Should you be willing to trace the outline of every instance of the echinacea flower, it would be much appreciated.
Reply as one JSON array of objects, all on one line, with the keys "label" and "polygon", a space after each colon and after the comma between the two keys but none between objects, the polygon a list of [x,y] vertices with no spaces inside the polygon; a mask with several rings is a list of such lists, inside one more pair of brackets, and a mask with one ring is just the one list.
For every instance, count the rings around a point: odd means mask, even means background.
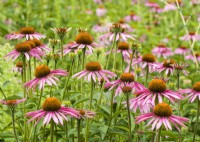
[{"label": "echinacea flower", "polygon": [[150,2],[146,2],[145,5],[146,6],[152,8],[159,6],[156,2],[148,1]]},{"label": "echinacea flower", "polygon": [[35,57],[39,60],[41,60],[41,57],[39,57],[43,55],[43,53],[42,52],[38,50],[33,48],[32,50],[30,43],[26,42],[22,42],[24,43],[20,43],[15,45],[15,49],[6,55],[5,57],[9,59],[12,59],[13,61],[17,59],[20,55],[24,55],[28,61],[30,58],[31,57]]},{"label": "echinacea flower", "polygon": [[14,71],[16,71],[22,73],[23,71],[23,63],[19,61],[20,62],[17,62],[13,70]]},{"label": "echinacea flower", "polygon": [[12,33],[7,35],[6,38],[10,40],[15,39],[20,39],[25,37],[26,39],[27,40],[36,38],[37,39],[45,38],[46,36],[36,32],[34,28],[32,27],[24,27],[22,28],[21,28],[19,32]]},{"label": "echinacea flower", "polygon": [[195,53],[195,57],[191,54],[184,57],[186,58],[184,59],[191,60],[194,62],[195,62],[195,58],[196,56],[197,61],[200,61],[200,53]]},{"label": "echinacea flower", "polygon": [[75,109],[66,107],[61,105],[61,103],[57,98],[51,97],[52,98],[47,98],[44,102],[41,110],[34,111],[26,113],[27,118],[28,117],[31,117],[28,122],[28,123],[32,121],[36,120],[35,125],[39,123],[42,118],[43,120],[43,125],[48,125],[51,120],[57,124],[59,124],[63,125],[63,119],[67,121],[68,121],[68,118],[66,116],[74,117],[75,118],[79,118],[79,112],[76,110]]},{"label": "echinacea flower", "polygon": [[22,98],[22,99],[8,100],[0,100],[0,103],[11,107],[15,107],[16,105],[25,101],[26,101],[26,98]]},{"label": "echinacea flower", "polygon": [[119,42],[118,45],[118,52],[121,52],[123,56],[123,58],[130,58],[131,54],[132,54],[132,50],[127,42]]},{"label": "echinacea flower", "polygon": [[195,40],[200,41],[200,35],[199,34],[194,32],[190,32],[189,34],[185,35],[179,39],[183,40],[188,41],[190,40],[195,41],[197,41]]},{"label": "echinacea flower", "polygon": [[[154,69],[160,64],[156,63],[156,57],[152,54],[144,54],[143,56],[136,59],[133,58],[132,61],[132,66],[134,66],[136,64],[140,64],[142,68],[148,68],[149,73],[150,72],[154,71]],[[129,60],[128,62],[130,62]]]},{"label": "echinacea flower", "polygon": [[174,70],[174,66],[172,66],[176,63],[175,62],[174,60],[165,60],[161,63],[163,64],[161,64],[155,68],[155,71],[160,72],[158,73],[165,71],[166,75],[170,75],[173,74]]},{"label": "echinacea flower", "polygon": [[89,118],[89,119],[93,118],[96,114],[97,113],[87,110],[79,110],[78,113],[79,111],[80,119],[84,119]]},{"label": "echinacea flower", "polygon": [[74,53],[75,52],[76,53],[78,49],[77,47],[73,47],[70,45],[72,45],[76,42],[69,42],[68,44],[64,45],[64,52],[63,50],[64,54],[65,55],[69,53],[72,52]]},{"label": "echinacea flower", "polygon": [[144,89],[144,86],[141,84],[135,81],[134,75],[131,73],[122,73],[119,79],[115,80],[116,81],[109,82],[105,84],[105,88],[109,88],[109,90],[111,90],[115,88],[116,88],[115,95],[115,96],[121,94],[122,92],[122,88],[125,86],[129,86],[133,88],[135,90],[140,90]]},{"label": "echinacea flower", "polygon": [[188,71],[187,71],[184,69],[188,67],[188,65],[186,64],[180,64],[174,63],[176,64],[173,64],[175,72],[179,74],[182,74],[186,76],[188,75]]},{"label": "echinacea flower", "polygon": [[39,40],[37,39],[32,39],[34,40],[30,40],[33,41],[35,44],[35,48],[39,50],[46,51],[48,52],[52,50],[46,46],[48,45],[46,45]]},{"label": "echinacea flower", "polygon": [[138,16],[133,12],[131,12],[130,15],[129,15],[125,17],[124,18],[125,21],[127,22],[136,21],[140,21],[141,18]]},{"label": "echinacea flower", "polygon": [[126,41],[128,40],[126,39],[130,39],[135,40],[134,36],[136,35],[131,35],[127,33],[126,34],[126,29],[127,29],[126,25],[124,25],[119,23],[115,23],[113,24],[109,24],[107,25],[111,28],[110,29],[109,33],[107,33],[103,35],[99,38],[100,40],[101,41],[107,39],[108,37],[110,41],[113,41],[116,36],[116,41],[121,40],[119,39]]},{"label": "echinacea flower", "polygon": [[104,6],[98,6],[100,7],[96,9],[96,14],[99,18],[100,17],[104,16],[107,12],[107,11]]},{"label": "echinacea flower", "polygon": [[166,82],[162,79],[158,79],[156,78],[152,80],[149,84],[148,88],[145,88],[141,90],[134,92],[137,94],[141,94],[138,97],[138,101],[143,100],[143,104],[145,104],[147,101],[152,100],[152,104],[155,105],[156,102],[156,98],[157,99],[159,103],[163,102],[163,98],[165,98],[169,100],[169,101],[173,103],[178,100],[183,99],[182,95],[178,93],[171,90],[168,90],[167,87]]},{"label": "echinacea flower", "polygon": [[91,62],[87,63],[85,67],[87,69],[82,71],[78,73],[76,73],[76,74],[72,76],[72,78],[76,78],[77,77],[79,79],[83,77],[89,81],[93,80],[95,83],[97,78],[99,82],[100,82],[102,78],[108,82],[110,82],[108,78],[111,78],[116,76],[117,75],[112,72],[108,70],[103,70],[101,66],[98,62]]},{"label": "echinacea flower", "polygon": [[173,54],[172,50],[170,49],[172,48],[167,47],[163,44],[161,44],[159,45],[152,50],[152,53],[158,57],[159,58],[160,57],[164,57],[165,58],[169,56],[172,56]]},{"label": "echinacea flower", "polygon": [[176,48],[174,52],[176,54],[183,55],[187,55],[185,54],[189,53],[189,49],[188,48],[184,46],[179,46],[181,47]]},{"label": "echinacea flower", "polygon": [[110,30],[109,29],[109,28],[105,26],[104,27],[102,23],[99,23],[95,25],[92,27],[92,30],[96,33],[104,33]]},{"label": "echinacea flower", "polygon": [[177,9],[176,4],[172,2],[171,3],[167,3],[163,9],[163,12],[173,11]]},{"label": "echinacea flower", "polygon": [[52,31],[58,35],[61,40],[63,40],[65,36],[67,33],[68,32],[72,29],[71,28],[67,28],[63,27],[64,28],[51,28]]},{"label": "echinacea flower", "polygon": [[97,44],[93,42],[93,37],[87,32],[83,30],[79,30],[79,33],[76,37],[75,43],[74,43],[67,47],[73,48],[76,47],[79,49],[87,49],[88,47],[88,52],[91,53],[93,53],[94,48],[93,50],[93,48],[97,46]]},{"label": "echinacea flower", "polygon": [[158,104],[154,107],[153,112],[150,112],[145,114],[141,114],[141,115],[136,117],[136,124],[142,123],[141,122],[146,120],[150,120],[147,125],[147,126],[152,125],[151,130],[157,129],[156,130],[160,129],[162,125],[168,130],[172,130],[172,128],[171,124],[173,124],[176,128],[179,132],[180,131],[180,127],[179,129],[178,125],[185,127],[184,123],[189,121],[189,119],[184,117],[173,115],[172,108],[166,103],[163,102]]},{"label": "echinacea flower", "polygon": [[62,76],[66,76],[68,73],[64,70],[56,69],[58,70],[50,70],[50,68],[48,66],[44,65],[40,65],[36,67],[35,72],[35,77],[34,79],[29,81],[24,84],[25,85],[23,86],[28,88],[28,90],[32,88],[34,88],[38,85],[39,85],[39,89],[40,89],[44,88],[45,84],[47,84],[51,86],[54,85],[56,85],[56,81],[60,81],[59,80],[55,75]]},{"label": "echinacea flower", "polygon": [[195,101],[197,99],[199,99],[200,101],[200,82],[196,82],[193,86],[192,89],[180,89],[178,92],[182,94],[187,94],[186,98],[189,98],[189,102],[191,102],[191,103]]}]

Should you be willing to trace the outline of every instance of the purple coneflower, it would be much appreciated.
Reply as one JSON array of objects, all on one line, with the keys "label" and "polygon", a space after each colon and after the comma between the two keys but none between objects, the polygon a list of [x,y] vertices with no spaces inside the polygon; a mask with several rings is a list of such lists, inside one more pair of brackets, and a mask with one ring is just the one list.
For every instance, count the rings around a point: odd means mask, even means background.
[{"label": "purple coneflower", "polygon": [[[195,59],[193,55],[191,54],[184,57],[186,58],[184,59],[191,60],[194,62],[195,62]],[[195,54],[197,61],[200,61],[200,53],[195,53]]]},{"label": "purple coneflower", "polygon": [[176,54],[183,55],[187,55],[185,54],[189,53],[189,49],[188,48],[184,46],[179,46],[181,47],[176,48],[174,52]]},{"label": "purple coneflower", "polygon": [[200,35],[199,34],[194,32],[191,32],[187,35],[183,35],[185,36],[181,37],[181,40],[185,40],[186,41],[190,40],[194,41],[198,40],[199,42],[200,38]]},{"label": "purple coneflower", "polygon": [[119,42],[118,45],[118,52],[121,52],[123,56],[123,58],[130,58],[131,54],[132,54],[132,50],[127,42]]},{"label": "purple coneflower", "polygon": [[19,62],[16,63],[14,69],[13,67],[13,71],[16,71],[22,73],[23,71],[23,63],[19,61]]},{"label": "purple coneflower", "polygon": [[187,127],[183,124],[188,121],[189,121],[189,119],[184,117],[173,115],[172,114],[172,108],[166,103],[162,102],[162,103],[157,104],[154,108],[153,112],[148,113],[144,114],[140,114],[142,115],[136,117],[136,123],[138,124],[142,122],[143,121],[150,119],[150,120],[147,125],[148,126],[152,124],[152,130],[156,129],[157,131],[163,124],[167,130],[172,130],[172,128],[171,124],[173,124],[180,132],[180,127],[179,129],[178,125],[185,127]]},{"label": "purple coneflower", "polygon": [[156,67],[155,70],[156,71],[160,73],[161,72],[165,71],[166,75],[168,75],[168,76],[172,74],[173,74],[174,70],[174,66],[172,66],[176,63],[175,62],[174,60],[165,60],[162,62],[163,63],[159,65],[161,66]]},{"label": "purple coneflower", "polygon": [[113,39],[116,38],[116,42],[117,41],[121,39],[125,41],[130,38],[130,39],[135,40],[134,35],[131,35],[127,33],[126,32],[127,27],[124,25],[119,23],[115,23],[113,24],[109,24],[110,30],[110,32],[103,35],[98,39],[102,40],[106,40],[104,39],[109,38],[110,42],[111,41],[115,40]]},{"label": "purple coneflower", "polygon": [[122,73],[120,77],[120,79],[110,82],[109,82],[105,84],[105,88],[109,88],[109,90],[111,90],[115,88],[116,86],[115,96],[121,94],[122,92],[122,87],[126,86],[130,86],[131,87],[135,90],[140,90],[144,89],[144,86],[141,84],[135,81],[134,75],[131,73]]},{"label": "purple coneflower", "polygon": [[90,118],[90,119],[94,117],[96,114],[97,113],[87,110],[79,110],[79,114],[81,119],[83,119]]},{"label": "purple coneflower", "polygon": [[25,37],[26,39],[27,40],[36,38],[37,39],[45,38],[46,36],[36,32],[35,33],[35,29],[32,27],[25,27],[21,28],[19,32],[12,33],[7,35],[6,38],[10,40],[15,39],[20,39]]},{"label": "purple coneflower", "polygon": [[85,67],[87,69],[85,70],[84,70],[72,76],[72,78],[78,77],[77,78],[79,79],[83,77],[89,81],[93,80],[95,83],[97,78],[99,82],[100,82],[102,78],[108,82],[110,82],[108,78],[111,78],[116,76],[117,75],[112,72],[108,70],[103,70],[101,66],[98,62],[90,62],[88,63],[87,63]]},{"label": "purple coneflower", "polygon": [[134,92],[137,94],[141,94],[138,97],[138,101],[143,100],[143,104],[145,104],[148,100],[152,100],[152,104],[155,105],[157,100],[159,103],[163,102],[163,98],[167,98],[170,102],[174,103],[174,102],[183,98],[180,94],[171,90],[168,90],[166,84],[164,80],[160,79],[156,79],[158,78],[154,79],[149,83],[149,84],[148,88],[145,88],[141,90]]},{"label": "purple coneflower", "polygon": [[100,7],[96,9],[96,14],[99,18],[100,17],[104,16],[107,12],[107,11],[104,6],[98,6]]},{"label": "purple coneflower", "polygon": [[179,64],[175,63],[174,65],[173,63],[174,69],[175,70],[177,74],[182,74],[186,76],[188,75],[188,71],[185,70],[186,67],[187,69],[188,65],[186,64]]},{"label": "purple coneflower", "polygon": [[152,8],[155,7],[160,6],[155,2],[149,1],[145,3],[145,6]]},{"label": "purple coneflower", "polygon": [[65,55],[71,52],[75,52],[76,53],[78,49],[77,47],[73,47],[70,45],[72,45],[76,42],[69,42],[68,44],[64,45],[64,55]]},{"label": "purple coneflower", "polygon": [[28,122],[28,123],[34,120],[36,120],[36,121],[35,125],[40,122],[41,119],[43,119],[43,125],[48,125],[51,120],[57,124],[59,124],[63,125],[63,119],[67,121],[68,121],[68,117],[67,119],[66,115],[69,116],[77,118],[79,118],[79,112],[76,110],[72,108],[64,107],[66,106],[61,106],[61,102],[56,98],[52,97],[51,98],[47,98],[44,102],[42,106],[42,109],[40,110],[35,111],[26,113],[26,116],[31,118]]},{"label": "purple coneflower", "polygon": [[47,51],[48,52],[52,50],[46,46],[48,45],[43,44],[40,40],[36,39],[32,39],[34,40],[30,40],[33,41],[35,44],[35,48],[39,50]]},{"label": "purple coneflower", "polygon": [[9,100],[5,100],[7,101],[1,100],[0,99],[0,103],[5,105],[13,107],[20,103],[24,102],[25,100],[26,102],[26,98],[21,98],[23,99]]},{"label": "purple coneflower", "polygon": [[173,11],[177,9],[176,4],[172,2],[167,4],[166,4],[164,8],[163,7],[163,12]]},{"label": "purple coneflower", "polygon": [[125,17],[124,18],[125,21],[127,22],[136,21],[140,21],[142,19],[133,12],[131,12],[130,15],[129,15]]},{"label": "purple coneflower", "polygon": [[33,49],[31,44],[30,46],[30,42],[27,41],[27,42],[20,43],[15,45],[15,49],[6,55],[5,57],[9,59],[12,59],[13,61],[17,59],[20,55],[24,55],[25,56],[28,61],[32,55],[33,58],[34,57],[35,57],[39,60],[41,60],[41,57],[39,57],[44,55],[44,53],[34,48]]},{"label": "purple coneflower", "polygon": [[28,90],[32,88],[34,88],[38,85],[39,85],[39,89],[45,88],[44,87],[46,82],[49,86],[56,85],[56,81],[60,81],[59,80],[55,75],[62,76],[66,76],[68,73],[66,71],[58,69],[56,70],[50,70],[50,68],[48,66],[44,65],[39,65],[41,66],[37,66],[35,70],[35,77],[34,79],[29,81],[24,84],[25,85],[23,86],[28,88]]},{"label": "purple coneflower", "polygon": [[166,45],[161,44],[159,45],[152,50],[152,53],[158,57],[158,58],[162,57],[166,58],[166,57],[174,55],[173,54],[171,48],[164,46]]}]

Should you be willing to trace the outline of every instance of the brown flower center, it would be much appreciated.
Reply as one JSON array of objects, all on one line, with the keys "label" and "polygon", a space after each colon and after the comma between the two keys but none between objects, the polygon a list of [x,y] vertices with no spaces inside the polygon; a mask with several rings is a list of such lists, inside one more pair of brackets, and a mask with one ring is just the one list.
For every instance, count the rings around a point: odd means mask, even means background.
[{"label": "brown flower center", "polygon": [[16,67],[21,68],[23,67],[23,63],[21,62],[17,62],[16,65]]},{"label": "brown flower center", "polygon": [[39,65],[41,66],[37,66],[35,70],[35,76],[36,78],[40,78],[44,77],[50,73],[50,68],[48,66],[44,65]]},{"label": "brown flower center", "polygon": [[188,48],[184,46],[180,46],[181,49],[186,49]]},{"label": "brown flower center", "polygon": [[132,88],[129,86],[126,86],[122,87],[122,92],[125,94],[127,94],[132,92]]},{"label": "brown flower center", "polygon": [[15,105],[16,104],[16,100],[7,100],[7,105]]},{"label": "brown flower center", "polygon": [[91,71],[100,71],[101,69],[101,65],[97,62],[90,62],[86,64],[86,70]]},{"label": "brown flower center", "polygon": [[19,52],[28,52],[32,49],[31,48],[30,44],[29,44],[25,42],[24,43],[20,43],[15,45],[15,50]]},{"label": "brown flower center", "polygon": [[159,44],[158,47],[162,48],[166,48],[167,47],[163,44]]},{"label": "brown flower center", "polygon": [[120,24],[124,24],[125,22],[125,20],[124,19],[120,19],[119,22]]},{"label": "brown flower center", "polygon": [[79,112],[82,116],[85,115],[85,110],[79,110]]},{"label": "brown flower center", "polygon": [[27,43],[31,46],[32,49],[36,47],[36,45],[33,41],[29,40],[29,41],[24,42]]},{"label": "brown flower center", "polygon": [[123,82],[133,82],[134,80],[134,75],[130,73],[123,73],[122,75],[121,73],[120,80]]},{"label": "brown flower center", "polygon": [[146,62],[152,63],[156,61],[156,57],[152,54],[145,54],[142,56],[142,60]]},{"label": "brown flower center", "polygon": [[193,86],[193,90],[194,90],[198,92],[200,92],[200,82],[196,82]]},{"label": "brown flower center", "polygon": [[200,53],[195,53],[195,56],[198,57],[200,56]]},{"label": "brown flower center", "polygon": [[128,50],[129,48],[129,44],[126,42],[119,42],[118,45],[118,49],[121,50]]},{"label": "brown flower center", "polygon": [[88,33],[86,32],[80,32],[76,37],[76,43],[81,44],[92,44],[93,40],[92,36]]},{"label": "brown flower center", "polygon": [[161,93],[165,91],[166,89],[166,83],[161,79],[153,79],[149,84],[149,90],[155,93]]},{"label": "brown flower center", "polygon": [[20,33],[23,34],[34,34],[35,32],[34,28],[32,27],[24,27],[20,29]]},{"label": "brown flower center", "polygon": [[42,106],[43,110],[48,111],[56,111],[60,109],[61,107],[61,103],[57,98],[51,97],[49,98],[47,98],[44,102]]},{"label": "brown flower center", "polygon": [[193,36],[197,33],[194,32],[190,32],[189,35]]},{"label": "brown flower center", "polygon": [[168,104],[163,102],[164,103],[161,103],[157,104],[154,108],[154,114],[158,116],[164,117],[168,117],[172,115],[172,109]]},{"label": "brown flower center", "polygon": [[163,62],[163,66],[166,67],[172,67],[173,64],[175,64],[175,61],[173,60],[164,60]]},{"label": "brown flower center", "polygon": [[43,45],[43,44],[40,40],[36,39],[31,40],[35,43],[36,47]]}]

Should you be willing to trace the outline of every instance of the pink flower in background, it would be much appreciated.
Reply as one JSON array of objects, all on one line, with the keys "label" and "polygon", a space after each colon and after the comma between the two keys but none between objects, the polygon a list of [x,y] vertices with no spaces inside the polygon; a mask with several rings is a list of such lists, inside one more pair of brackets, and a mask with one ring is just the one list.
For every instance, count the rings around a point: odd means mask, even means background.
[{"label": "pink flower in background", "polygon": [[179,39],[187,41],[190,40],[196,41],[194,40],[200,41],[200,35],[195,33],[196,32],[191,32],[187,35],[185,35]]},{"label": "pink flower in background", "polygon": [[147,124],[147,126],[152,125],[151,130],[155,130],[154,129],[158,130],[163,124],[167,130],[172,130],[172,128],[171,124],[173,124],[176,128],[179,132],[180,131],[180,127],[179,129],[178,125],[185,127],[184,123],[189,121],[189,119],[184,117],[173,115],[172,114],[172,108],[167,104],[163,102],[164,103],[160,103],[155,106],[153,112],[142,114],[141,115],[136,117],[136,124],[142,123],[141,122],[146,120],[150,120]]},{"label": "pink flower in background", "polygon": [[188,48],[184,46],[179,46],[181,47],[176,48],[174,52],[175,54],[184,55],[188,54],[189,53],[189,49]]},{"label": "pink flower in background", "polygon": [[125,17],[124,18],[125,21],[127,22],[136,21],[140,21],[142,19],[140,17],[135,14],[136,13],[131,12],[130,15],[129,15]]},{"label": "pink flower in background", "polygon": [[37,125],[43,118],[43,125],[48,125],[50,121],[53,121],[54,123],[63,125],[63,119],[67,121],[68,121],[68,118],[65,116],[68,116],[76,118],[80,118],[79,113],[78,111],[72,108],[64,107],[66,106],[61,106],[61,102],[56,98],[52,97],[51,98],[47,98],[44,102],[41,110],[34,111],[26,113],[27,118],[28,117],[31,117],[28,122],[28,123],[32,121],[36,120],[35,125]]},{"label": "pink flower in background", "polygon": [[193,86],[192,89],[180,89],[178,92],[184,95],[185,94],[187,94],[186,98],[189,98],[189,102],[193,103],[196,99],[199,99],[200,101],[200,82],[196,82]]},{"label": "pink flower in background", "polygon": [[68,44],[64,45],[64,52],[63,50],[64,54],[65,55],[71,52],[76,53],[77,53],[78,48],[77,47],[73,47],[70,45],[72,45],[76,42],[69,42]]},{"label": "pink flower in background", "polygon": [[176,4],[174,3],[168,3],[168,5],[167,3],[163,9],[163,12],[165,12],[177,10]]},{"label": "pink flower in background", "polygon": [[40,40],[36,39],[32,39],[34,40],[30,40],[33,41],[35,44],[35,48],[38,50],[49,52],[52,50],[46,46],[48,45],[43,44]]},{"label": "pink flower in background", "polygon": [[176,63],[175,62],[174,60],[165,60],[159,65],[161,66],[156,67],[155,70],[156,71],[160,73],[165,71],[165,74],[168,75],[172,75],[174,71],[174,66],[172,66]]},{"label": "pink flower in background", "polygon": [[109,28],[104,26],[100,23],[95,25],[92,27],[92,29],[93,31],[99,33],[97,32],[101,33],[104,33],[109,31]]},{"label": "pink flower in background", "polygon": [[162,13],[163,11],[163,9],[159,6],[154,6],[156,7],[152,7],[151,10],[153,12],[158,13]]},{"label": "pink flower in background", "polygon": [[10,40],[15,39],[27,38],[25,39],[27,40],[36,38],[37,39],[45,38],[46,36],[39,33],[35,32],[35,29],[31,27],[23,27],[25,28],[21,28],[19,32],[17,32],[6,35],[6,39]]},{"label": "pink flower in background", "polygon": [[173,54],[172,49],[168,47],[164,46],[166,45],[161,44],[159,45],[152,50],[152,53],[158,57],[159,58],[160,57],[164,57],[165,58],[169,56],[172,56]]},{"label": "pink flower in background", "polygon": [[99,18],[100,17],[104,16],[107,12],[107,10],[102,6],[98,6],[100,7],[96,9],[96,14]]},{"label": "pink flower in background", "polygon": [[145,3],[145,6],[152,8],[160,6],[158,4],[154,2],[149,2],[149,1]]},{"label": "pink flower in background", "polygon": [[22,99],[8,100],[0,100],[0,103],[5,105],[10,106],[12,107],[17,105],[18,104],[23,102],[26,101],[26,98],[22,98]]},{"label": "pink flower in background", "polygon": [[167,98],[171,103],[173,103],[178,100],[183,99],[183,97],[178,93],[171,90],[168,90],[166,84],[164,80],[160,79],[153,79],[149,84],[148,88],[143,89],[135,92],[137,94],[141,94],[138,97],[138,101],[143,100],[143,104],[144,104],[148,101],[151,100],[152,104],[155,105],[156,99],[157,97],[160,104],[163,100],[163,98]]},{"label": "pink flower in background", "polygon": [[99,83],[100,82],[102,78],[108,82],[110,82],[108,78],[111,78],[116,76],[117,75],[112,72],[108,70],[103,70],[101,66],[98,62],[90,62],[86,64],[86,70],[80,71],[82,72],[76,73],[76,74],[72,76],[72,78],[76,78],[77,77],[79,79],[83,77],[87,80],[89,81],[93,80],[95,83],[98,78]]},{"label": "pink flower in background", "polygon": [[24,84],[25,85],[23,86],[28,88],[28,90],[32,88],[34,88],[35,89],[37,85],[39,85],[39,89],[43,89],[46,83],[47,84],[51,86],[54,85],[58,85],[56,84],[57,83],[55,82],[60,80],[54,75],[62,76],[66,76],[68,73],[64,70],[56,69],[58,70],[50,70],[50,68],[48,66],[44,65],[40,65],[36,67],[35,72],[35,77],[34,79],[29,81]]},{"label": "pink flower in background", "polygon": [[[185,59],[189,60],[193,60],[191,61],[195,62],[195,58],[194,58],[193,54],[192,54],[185,56]],[[195,53],[196,58],[199,62],[200,60],[200,53]]]},{"label": "pink flower in background", "polygon": [[79,112],[80,118],[87,119],[87,118],[91,119],[91,118],[95,117],[96,113],[88,110],[79,110]]},{"label": "pink flower in background", "polygon": [[144,89],[144,86],[143,85],[139,83],[134,80],[134,75],[131,73],[122,73],[120,77],[121,78],[111,82],[109,82],[105,84],[105,88],[109,88],[109,90],[111,90],[115,88],[116,88],[115,95],[115,96],[121,94],[122,92],[122,87],[126,86],[130,86],[131,87],[135,90],[140,90]]}]

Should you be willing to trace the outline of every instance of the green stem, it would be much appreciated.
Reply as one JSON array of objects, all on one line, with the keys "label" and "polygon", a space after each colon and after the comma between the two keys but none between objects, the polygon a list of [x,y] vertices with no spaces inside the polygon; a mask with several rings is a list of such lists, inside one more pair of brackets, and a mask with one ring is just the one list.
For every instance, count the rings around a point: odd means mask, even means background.
[{"label": "green stem", "polygon": [[81,142],[81,134],[80,136],[81,130],[81,119],[79,119],[77,120],[77,124],[78,132],[77,130],[78,138],[78,142]]},{"label": "green stem", "polygon": [[199,118],[200,108],[200,100],[198,99],[197,113],[196,119],[196,123],[194,129],[193,142],[195,142],[195,139],[198,125]]},{"label": "green stem", "polygon": [[116,68],[117,62],[116,58],[117,60],[117,45],[114,51],[114,59],[113,66],[113,70],[114,70],[118,69]]},{"label": "green stem", "polygon": [[31,80],[31,60],[30,58],[28,62],[29,72],[29,80]]},{"label": "green stem", "polygon": [[177,74],[177,89],[181,88],[180,87],[180,76],[178,72]]},{"label": "green stem", "polygon": [[4,97],[5,101],[7,101],[7,98],[4,92],[0,86],[0,91]]},{"label": "green stem", "polygon": [[61,37],[60,42],[60,44],[61,48],[60,46],[61,52],[61,57],[63,62],[63,39]]},{"label": "green stem", "polygon": [[112,52],[116,42],[116,35],[115,33],[114,40],[111,47],[110,54],[108,55],[108,59],[107,59],[105,68],[107,71],[109,63]]},{"label": "green stem", "polygon": [[43,88],[41,88],[41,91],[38,104],[37,109],[37,111],[40,106],[42,98],[43,92]]},{"label": "green stem", "polygon": [[50,133],[51,139],[50,137],[50,142],[53,142],[54,129],[54,122],[55,121],[51,120]]},{"label": "green stem", "polygon": [[109,127],[111,125],[113,112],[113,104],[114,96],[115,92],[113,88],[111,95],[110,108],[111,106],[110,110],[110,114]]},{"label": "green stem", "polygon": [[15,126],[14,112],[14,108],[11,108],[11,112],[12,120],[13,128],[15,139],[16,142],[18,142],[18,139]]},{"label": "green stem", "polygon": [[147,64],[146,71],[146,75],[145,86],[147,86],[148,76],[149,72],[149,68]]},{"label": "green stem", "polygon": [[131,131],[132,133],[131,128],[131,115],[130,110],[129,99],[129,95],[131,94],[128,93],[124,95],[126,95],[127,112],[128,114],[128,120],[129,134],[129,142],[132,142],[132,136]]},{"label": "green stem", "polygon": [[157,138],[156,137],[156,142],[160,142],[160,136],[162,128],[162,125],[158,131]]}]

